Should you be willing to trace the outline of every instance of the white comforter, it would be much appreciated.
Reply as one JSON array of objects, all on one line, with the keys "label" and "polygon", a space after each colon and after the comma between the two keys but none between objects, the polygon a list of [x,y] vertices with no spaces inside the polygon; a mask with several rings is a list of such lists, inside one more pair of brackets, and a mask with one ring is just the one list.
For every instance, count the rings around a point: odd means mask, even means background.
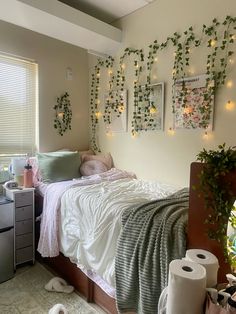
[{"label": "white comforter", "polygon": [[134,179],[130,178],[119,179],[115,181],[105,181],[89,186],[72,186],[65,191],[61,199],[61,203],[60,246],[60,250],[80,267],[84,271],[91,270],[103,278],[110,286],[115,287],[114,276],[114,265],[117,240],[121,230],[121,215],[124,210],[133,205],[139,204],[156,199],[165,197],[177,190],[175,188],[155,182],[153,183],[141,180]]}]

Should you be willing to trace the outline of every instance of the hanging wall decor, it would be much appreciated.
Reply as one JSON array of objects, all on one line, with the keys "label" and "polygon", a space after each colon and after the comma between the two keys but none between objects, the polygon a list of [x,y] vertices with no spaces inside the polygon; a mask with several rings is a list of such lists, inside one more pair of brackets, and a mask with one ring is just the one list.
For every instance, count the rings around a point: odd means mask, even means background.
[{"label": "hanging wall decor", "polygon": [[139,86],[137,93],[138,103],[134,110],[136,120],[135,125],[134,131],[137,132],[141,131],[158,130],[163,130],[164,108],[164,83],[160,83],[156,84],[152,84],[147,86]]},{"label": "hanging wall decor", "polygon": [[[206,85],[207,79],[207,75],[202,75],[198,76],[192,77],[182,79],[175,82],[175,90],[174,115],[174,129],[203,129],[212,130],[213,124],[214,95],[212,94],[210,99],[205,95],[208,94],[208,88]],[[214,87],[214,81],[212,81],[207,83],[210,84],[210,87]],[[184,84],[185,91],[184,95],[181,94],[183,89]]]},{"label": "hanging wall decor", "polygon": [[[151,109],[151,103],[148,96],[152,93],[152,86],[155,82],[153,72],[158,70],[158,53],[170,48],[174,49],[173,57],[172,82],[172,110],[175,120],[173,128],[191,128],[196,129],[200,128],[208,130],[212,126],[213,106],[214,98],[219,87],[225,84],[227,76],[227,70],[229,63],[232,67],[232,56],[234,52],[236,36],[236,17],[226,16],[222,23],[214,18],[208,27],[205,23],[198,35],[191,26],[182,33],[175,32],[160,44],[156,39],[148,47],[148,52],[146,57],[142,49],[126,48],[116,63],[112,56],[104,60],[99,59],[92,74],[91,95],[91,114],[92,136],[91,143],[92,147],[95,151],[99,151],[96,132],[100,114],[99,105],[101,102],[99,98],[101,92],[100,88],[101,68],[104,67],[108,69],[109,75],[109,94],[114,90],[132,89],[133,95],[133,104],[128,107],[132,110],[131,117],[131,134],[134,135],[139,132],[157,129],[155,119],[153,119],[153,113],[155,109]],[[203,69],[201,73],[206,74],[205,81],[205,86],[195,89],[194,87],[186,88],[187,83],[192,63],[192,58],[193,52],[196,53],[198,48],[202,48],[207,52],[207,56],[202,58]],[[196,97],[204,97],[204,108],[200,105],[198,108],[197,102],[192,99]],[[133,75],[133,84],[127,85],[127,75],[130,80]],[[198,116],[192,121],[193,113],[198,113]],[[191,99],[191,110],[189,107],[188,99]],[[134,73],[127,73],[127,68]],[[189,98],[189,92],[192,96]]]},{"label": "hanging wall decor", "polygon": [[121,90],[111,91],[109,92],[104,94],[104,106],[103,119],[105,124],[106,130],[107,133],[112,132],[127,132],[127,119],[128,109],[127,94],[127,90]]},{"label": "hanging wall decor", "polygon": [[57,103],[54,107],[53,109],[55,110],[54,127],[62,137],[67,130],[71,130],[71,126],[72,114],[71,106],[70,102],[69,95],[66,91],[62,96],[58,97],[57,98]]}]

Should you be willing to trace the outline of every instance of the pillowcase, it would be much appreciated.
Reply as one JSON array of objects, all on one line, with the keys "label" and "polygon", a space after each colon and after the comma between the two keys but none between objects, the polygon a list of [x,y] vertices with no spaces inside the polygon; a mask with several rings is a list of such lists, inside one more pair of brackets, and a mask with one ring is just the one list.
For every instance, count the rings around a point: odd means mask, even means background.
[{"label": "pillowcase", "polygon": [[87,155],[95,155],[94,151],[90,150],[85,150],[87,151],[79,151],[80,156],[81,158],[81,162],[83,162],[84,157]]},{"label": "pillowcase", "polygon": [[101,173],[108,171],[108,169],[106,165],[102,162],[98,160],[89,160],[84,162],[83,162],[80,168],[80,171],[81,175],[86,176],[88,176]]},{"label": "pillowcase", "polygon": [[47,183],[51,183],[61,181],[70,180],[74,178],[78,178],[80,176],[79,169],[81,161],[80,156],[78,152],[60,151],[55,152],[43,153],[38,153],[37,156],[39,168],[42,179],[43,182]]},{"label": "pillowcase", "polygon": [[83,158],[83,162],[91,160],[95,160],[103,162],[107,167],[108,171],[109,170],[113,167],[113,161],[112,157],[110,153],[106,153],[108,154],[91,155],[85,155]]}]

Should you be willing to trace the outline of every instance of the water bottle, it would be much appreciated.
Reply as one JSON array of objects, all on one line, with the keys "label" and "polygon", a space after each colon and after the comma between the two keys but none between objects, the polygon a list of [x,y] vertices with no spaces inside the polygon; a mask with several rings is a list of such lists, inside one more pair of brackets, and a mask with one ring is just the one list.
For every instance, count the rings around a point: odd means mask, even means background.
[{"label": "water bottle", "polygon": [[24,168],[24,188],[31,188],[33,185],[33,181],[32,166],[28,163]]}]

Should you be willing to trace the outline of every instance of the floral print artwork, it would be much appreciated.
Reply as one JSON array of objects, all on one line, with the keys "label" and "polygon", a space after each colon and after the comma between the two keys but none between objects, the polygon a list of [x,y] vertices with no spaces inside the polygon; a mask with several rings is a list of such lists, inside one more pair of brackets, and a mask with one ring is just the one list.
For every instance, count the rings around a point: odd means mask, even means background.
[{"label": "floral print artwork", "polygon": [[[207,86],[206,75],[199,76],[187,78],[183,80],[178,80],[175,85],[175,101],[173,109],[174,113],[174,128],[177,129],[212,129],[213,115],[214,97],[212,94],[209,98],[209,91]],[[210,82],[211,86],[212,86],[213,82]],[[183,91],[183,85],[185,90]]]}]

